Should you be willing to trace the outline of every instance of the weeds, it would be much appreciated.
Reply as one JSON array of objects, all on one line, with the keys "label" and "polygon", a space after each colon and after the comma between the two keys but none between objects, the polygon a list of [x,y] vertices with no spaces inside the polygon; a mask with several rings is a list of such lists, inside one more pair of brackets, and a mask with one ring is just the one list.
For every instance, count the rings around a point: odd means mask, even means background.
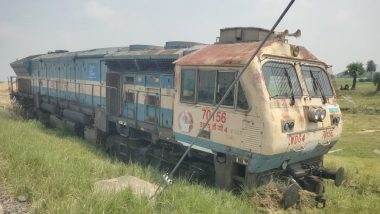
[{"label": "weeds", "polygon": [[24,120],[25,117],[26,119],[26,114],[24,109],[22,105],[19,103],[15,97],[14,97],[10,100],[10,104],[6,106],[6,110],[13,119],[20,120]]},{"label": "weeds", "polygon": [[153,182],[161,180],[161,175],[155,170],[135,164],[126,164],[112,160],[102,151],[78,138],[59,133],[57,130],[45,129],[42,124],[36,121],[16,121],[0,114],[0,167],[0,178],[4,178],[14,195],[26,195],[32,206],[32,212],[39,213],[212,213],[216,212],[223,213],[253,213],[253,208],[248,202],[241,199],[231,193],[199,185],[191,185],[187,182],[180,179],[152,202],[146,198],[133,195],[130,190],[112,194],[99,194],[94,191],[94,185],[95,181],[126,175],[136,176]]}]

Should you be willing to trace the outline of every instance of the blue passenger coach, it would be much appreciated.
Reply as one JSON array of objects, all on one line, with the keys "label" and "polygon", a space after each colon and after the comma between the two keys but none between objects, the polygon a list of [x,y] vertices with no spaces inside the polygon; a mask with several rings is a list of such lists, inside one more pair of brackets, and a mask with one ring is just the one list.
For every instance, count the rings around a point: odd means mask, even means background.
[{"label": "blue passenger coach", "polygon": [[104,56],[106,55],[122,49],[123,48],[103,48],[76,52],[58,51],[36,57],[31,60],[32,70],[32,91],[46,101],[48,98],[59,104],[66,104],[70,103],[73,105],[82,106],[87,108],[102,107],[106,108],[105,82],[107,69],[104,60]]}]

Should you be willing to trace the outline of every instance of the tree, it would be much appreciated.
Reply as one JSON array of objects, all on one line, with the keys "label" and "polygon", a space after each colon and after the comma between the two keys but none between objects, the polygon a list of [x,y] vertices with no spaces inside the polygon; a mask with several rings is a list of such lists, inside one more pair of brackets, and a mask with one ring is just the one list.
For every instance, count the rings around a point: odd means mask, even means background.
[{"label": "tree", "polygon": [[354,63],[349,63],[351,64],[347,65],[347,69],[346,73],[353,77],[353,81],[352,83],[351,90],[355,90],[356,88],[356,86],[357,76],[361,75],[365,73],[365,69],[364,68],[363,63],[356,62]]},{"label": "tree", "polygon": [[373,77],[373,83],[374,83],[376,87],[376,91],[380,92],[380,73],[378,72],[376,72]]},{"label": "tree", "polygon": [[376,65],[373,60],[369,60],[367,63],[366,71],[369,72],[370,72],[371,76],[372,81],[374,77],[373,76],[373,75],[376,70]]}]

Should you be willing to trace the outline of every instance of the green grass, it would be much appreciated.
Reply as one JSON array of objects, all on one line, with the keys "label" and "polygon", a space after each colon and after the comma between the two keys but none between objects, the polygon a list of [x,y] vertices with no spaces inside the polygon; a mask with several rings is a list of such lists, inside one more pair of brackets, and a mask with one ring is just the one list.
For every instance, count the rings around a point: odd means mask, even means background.
[{"label": "green grass", "polygon": [[376,109],[380,111],[380,93],[376,92],[376,88],[372,82],[358,82],[356,86],[356,90],[350,90],[346,91],[344,90],[340,90],[340,86],[347,84],[352,85],[352,79],[337,79],[335,82],[335,88],[339,101],[340,106],[343,108],[350,108],[352,112],[373,113],[372,114],[377,112],[373,111]]},{"label": "green grass", "polygon": [[[58,130],[46,130],[38,121],[16,121],[0,114],[0,176],[10,188],[15,196],[21,194],[27,195],[35,213],[203,213],[251,213],[264,210],[255,208],[259,199],[246,196],[236,196],[231,193],[199,185],[190,184],[181,180],[177,181],[154,201],[134,196],[129,190],[114,194],[103,194],[94,192],[94,181],[125,175],[134,175],[155,182],[159,180],[160,173],[152,169],[134,164],[125,164],[113,161],[101,151],[77,138],[69,136]],[[380,149],[380,132],[370,133],[357,133],[365,129],[380,129],[380,115],[375,116],[356,114],[344,114],[344,134],[335,149],[344,149],[339,152],[328,154],[325,159],[326,165],[332,167],[345,166],[347,174],[346,181],[343,187],[336,188],[331,181],[326,181],[327,187],[326,196],[328,200],[327,208],[323,210],[313,209],[292,210],[289,212],[310,213],[357,213],[376,213],[380,208],[380,156],[374,153],[374,149]]]},{"label": "green grass", "polygon": [[16,121],[0,114],[0,177],[9,187],[13,195],[23,194],[28,196],[28,200],[32,203],[33,212],[38,213],[253,213],[253,208],[250,204],[231,193],[197,185],[191,185],[184,181],[178,181],[170,188],[162,194],[153,202],[143,197],[136,197],[129,191],[125,191],[115,194],[104,194],[94,192],[94,183],[98,180],[116,177],[123,175],[134,175],[147,180],[154,181],[159,180],[160,173],[152,169],[134,164],[125,164],[113,161],[101,151],[77,138],[69,136],[57,130],[47,130],[37,121]]},{"label": "green grass", "polygon": [[326,155],[325,162],[326,166],[335,167],[343,166],[346,171],[346,180],[342,187],[336,188],[332,182],[327,182],[327,186],[326,197],[330,199],[330,204],[324,211],[330,213],[378,213],[380,210],[380,155],[374,152],[375,149],[380,150],[380,132],[368,133],[361,132],[364,130],[380,130],[380,115],[352,114],[343,114],[343,120],[344,124],[342,137],[333,149],[343,149],[340,151]]}]

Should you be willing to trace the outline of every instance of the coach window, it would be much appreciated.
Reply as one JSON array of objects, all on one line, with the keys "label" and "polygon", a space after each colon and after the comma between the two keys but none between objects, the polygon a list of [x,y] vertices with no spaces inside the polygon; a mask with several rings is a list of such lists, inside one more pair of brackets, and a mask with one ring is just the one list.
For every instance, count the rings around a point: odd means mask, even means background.
[{"label": "coach window", "polygon": [[198,74],[199,78],[198,83],[198,102],[202,103],[213,104],[214,104],[214,97],[216,81],[217,72],[215,71],[199,71]]},{"label": "coach window", "polygon": [[160,102],[159,104],[159,100],[157,96],[155,95],[146,95],[145,100],[145,104],[151,106],[159,106]]},{"label": "coach window", "polygon": [[125,83],[128,84],[134,84],[134,76],[126,76],[125,79]]},{"label": "coach window", "polygon": [[[218,79],[216,95],[216,103],[220,103],[219,102],[224,95],[231,84],[234,81],[236,72],[218,72]],[[234,96],[235,88],[233,88],[227,96],[222,105],[229,106],[233,106],[234,104]]]},{"label": "coach window", "polygon": [[181,101],[186,102],[195,103],[195,86],[196,74],[196,70],[182,70],[181,75]]}]

